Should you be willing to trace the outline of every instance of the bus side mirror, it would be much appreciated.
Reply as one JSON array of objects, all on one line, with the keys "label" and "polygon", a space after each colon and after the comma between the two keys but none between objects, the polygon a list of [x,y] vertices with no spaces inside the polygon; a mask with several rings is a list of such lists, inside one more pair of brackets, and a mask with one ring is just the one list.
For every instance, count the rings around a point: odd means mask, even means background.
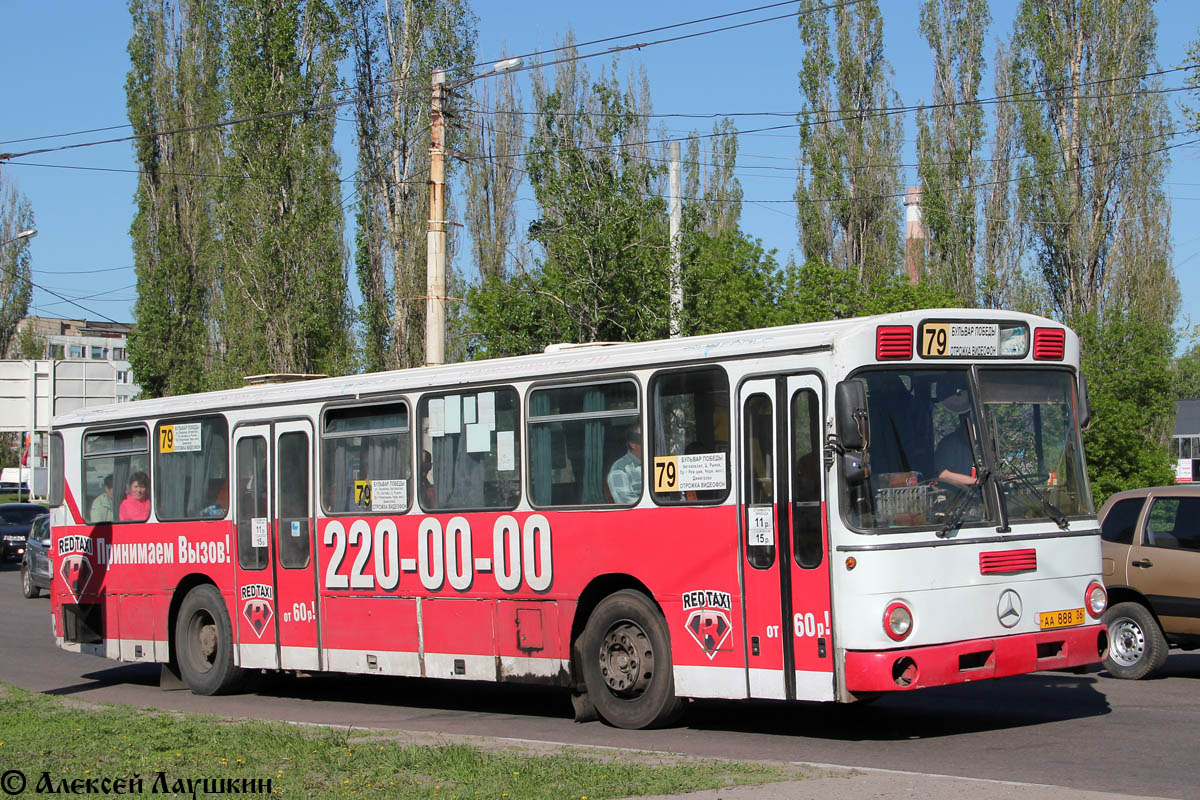
[{"label": "bus side mirror", "polygon": [[1089,396],[1086,377],[1081,371],[1078,376],[1078,414],[1080,430],[1084,430],[1089,426],[1091,419]]},{"label": "bus side mirror", "polygon": [[835,390],[835,413],[839,442],[845,450],[862,451],[864,447],[868,423],[867,418],[867,405],[864,385],[860,381],[846,380],[838,383]]}]

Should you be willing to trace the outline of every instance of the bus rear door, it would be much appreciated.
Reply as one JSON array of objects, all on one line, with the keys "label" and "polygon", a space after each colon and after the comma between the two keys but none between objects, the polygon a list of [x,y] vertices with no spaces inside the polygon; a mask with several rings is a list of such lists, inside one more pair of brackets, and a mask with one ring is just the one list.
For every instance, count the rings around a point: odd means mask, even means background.
[{"label": "bus rear door", "polygon": [[285,669],[321,670],[318,643],[318,606],[316,592],[316,572],[313,556],[313,503],[312,426],[308,420],[293,420],[274,424],[275,458],[273,520],[276,563],[275,578],[278,637],[280,666]]},{"label": "bus rear door", "polygon": [[270,446],[272,434],[270,425],[251,425],[237,428],[234,433],[234,485],[232,493],[234,512],[237,556],[233,612],[238,666],[246,668],[275,668],[279,667],[277,647],[277,609],[275,601],[275,581],[270,532],[272,517],[270,509]]}]

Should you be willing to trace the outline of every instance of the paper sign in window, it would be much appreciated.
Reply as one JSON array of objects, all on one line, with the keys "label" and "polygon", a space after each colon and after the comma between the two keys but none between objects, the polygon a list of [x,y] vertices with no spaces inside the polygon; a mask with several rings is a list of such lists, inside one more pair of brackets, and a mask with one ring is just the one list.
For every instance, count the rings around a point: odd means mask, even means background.
[{"label": "paper sign in window", "polygon": [[773,506],[767,505],[751,506],[747,507],[748,525],[748,536],[747,543],[751,546],[771,546],[775,544],[774,533]]},{"label": "paper sign in window", "polygon": [[721,452],[677,456],[677,467],[678,471],[677,490],[684,491],[724,490],[727,486],[726,453]]},{"label": "paper sign in window", "polygon": [[490,429],[481,423],[474,423],[465,426],[466,434],[467,452],[489,452],[491,449],[491,433]]},{"label": "paper sign in window", "polygon": [[439,398],[429,400],[428,407],[428,413],[429,435],[433,437],[443,437],[445,430],[445,406],[444,399]]},{"label": "paper sign in window", "polygon": [[449,395],[444,398],[444,434],[457,434],[461,432],[461,411],[462,409],[461,396],[457,395]]},{"label": "paper sign in window", "polygon": [[477,404],[475,395],[467,395],[463,397],[462,414],[462,420],[464,424],[473,424],[477,422]]},{"label": "paper sign in window", "polygon": [[375,480],[371,482],[371,511],[404,511],[407,507],[407,481],[403,479],[390,479],[388,480]]},{"label": "paper sign in window", "polygon": [[494,430],[495,426],[495,392],[482,392],[478,394],[478,423],[486,426],[488,431]]},{"label": "paper sign in window", "polygon": [[515,440],[513,431],[498,431],[496,435],[497,441],[497,471],[511,471],[516,469],[515,462]]},{"label": "paper sign in window", "polygon": [[252,518],[251,523],[251,546],[256,548],[268,546],[268,520],[265,518]]}]

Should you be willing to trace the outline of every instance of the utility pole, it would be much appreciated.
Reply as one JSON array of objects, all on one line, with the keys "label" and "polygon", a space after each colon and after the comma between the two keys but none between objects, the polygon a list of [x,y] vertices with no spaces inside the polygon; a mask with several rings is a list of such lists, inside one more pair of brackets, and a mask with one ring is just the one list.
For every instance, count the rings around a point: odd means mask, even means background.
[{"label": "utility pole", "polygon": [[446,92],[445,71],[434,71],[432,80],[429,226],[427,236],[427,280],[426,303],[426,365],[444,364],[445,305],[446,293],[445,149],[444,107]]},{"label": "utility pole", "polygon": [[669,332],[671,338],[678,338],[681,334],[681,321],[683,301],[681,274],[681,164],[680,142],[672,141],[669,146],[669,157],[670,161],[669,174],[670,193],[669,212],[670,276],[670,305]]}]

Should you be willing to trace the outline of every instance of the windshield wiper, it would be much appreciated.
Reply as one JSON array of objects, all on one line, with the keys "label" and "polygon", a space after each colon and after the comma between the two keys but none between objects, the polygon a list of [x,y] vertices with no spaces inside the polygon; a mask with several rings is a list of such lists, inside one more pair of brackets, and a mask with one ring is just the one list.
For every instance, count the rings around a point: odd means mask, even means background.
[{"label": "windshield wiper", "polygon": [[1028,488],[1039,501],[1059,528],[1066,530],[1069,526],[1069,522],[1065,514],[1046,498],[1033,482],[1007,458],[1001,460],[1001,465],[1005,467]]},{"label": "windshield wiper", "polygon": [[968,507],[968,500],[972,499],[974,494],[973,490],[979,490],[979,500],[982,501],[982,490],[990,478],[990,473],[985,469],[976,467],[977,483],[958,487],[959,495],[949,509],[943,522],[935,534],[942,539],[952,530],[960,527],[965,518]]}]

